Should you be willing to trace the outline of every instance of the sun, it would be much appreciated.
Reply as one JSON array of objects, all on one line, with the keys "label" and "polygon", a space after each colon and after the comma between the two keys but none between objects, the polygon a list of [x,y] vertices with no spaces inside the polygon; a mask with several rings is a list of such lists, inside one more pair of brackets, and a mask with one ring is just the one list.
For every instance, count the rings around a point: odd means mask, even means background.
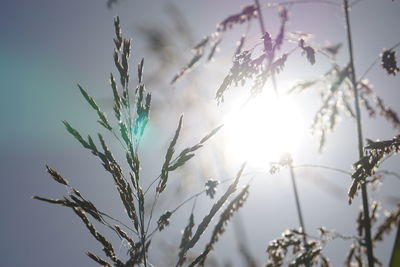
[{"label": "sun", "polygon": [[243,100],[236,103],[234,112],[226,115],[224,119],[225,125],[225,133],[224,148],[227,155],[232,156],[238,160],[245,161],[254,166],[261,167],[265,167],[269,162],[278,160],[282,153],[294,153],[300,144],[305,134],[308,130],[302,118],[302,109],[293,100],[287,96],[280,96],[279,98],[273,93],[263,93],[253,98],[243,106]]}]

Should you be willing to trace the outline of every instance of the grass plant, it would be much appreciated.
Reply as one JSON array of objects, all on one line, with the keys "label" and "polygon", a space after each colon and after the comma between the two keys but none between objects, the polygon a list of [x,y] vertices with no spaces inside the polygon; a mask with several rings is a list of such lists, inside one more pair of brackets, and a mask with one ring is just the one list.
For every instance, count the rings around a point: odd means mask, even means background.
[{"label": "grass plant", "polygon": [[[396,129],[400,129],[400,121],[393,108],[388,107],[364,78],[379,61],[388,75],[395,75],[400,71],[396,61],[396,53],[399,43],[386,50],[358,77],[356,71],[354,52],[358,44],[352,33],[350,8],[361,1],[298,0],[273,3],[256,0],[221,20],[216,29],[193,46],[193,56],[171,79],[171,84],[179,83],[203,61],[218,60],[218,48],[224,41],[224,35],[238,25],[245,24],[249,30],[252,21],[257,21],[261,38],[259,42],[249,48],[245,43],[252,37],[247,33],[239,37],[237,45],[232,54],[232,61],[220,85],[216,86],[215,99],[217,104],[224,105],[226,95],[236,87],[249,89],[248,97],[243,106],[252,104],[251,100],[258,97],[264,90],[273,90],[277,101],[286,94],[304,93],[314,88],[320,88],[321,104],[312,121],[313,132],[318,135],[321,153],[326,143],[328,133],[334,130],[339,118],[345,114],[355,122],[356,128],[358,159],[353,165],[354,170],[345,170],[327,165],[309,164],[295,165],[290,153],[283,155],[279,162],[271,162],[270,173],[276,173],[282,168],[288,168],[295,199],[299,228],[283,231],[282,236],[274,240],[266,240],[266,266],[331,266],[324,252],[324,246],[334,239],[351,240],[352,244],[347,255],[342,255],[345,266],[373,266],[381,264],[373,247],[400,224],[400,206],[388,213],[382,220],[378,220],[379,203],[368,197],[368,188],[387,176],[400,177],[397,173],[379,168],[380,163],[400,151],[400,135],[385,141],[364,140],[362,107],[371,118],[379,115]],[[194,204],[181,235],[175,266],[205,266],[209,256],[234,215],[240,211],[249,196],[251,179],[246,181],[246,185],[240,188],[239,182],[245,174],[246,163],[242,164],[236,176],[222,181],[208,179],[200,192],[192,192],[189,198],[180,200],[180,205],[162,211],[157,217],[160,197],[169,192],[171,174],[197,158],[195,154],[223,129],[225,125],[218,125],[196,143],[176,153],[184,125],[184,116],[180,116],[168,147],[163,156],[163,162],[158,176],[152,179],[144,177],[139,148],[151,116],[152,104],[152,94],[147,91],[144,82],[144,58],[137,66],[137,83],[133,87],[129,62],[131,54],[131,40],[122,34],[119,16],[114,21],[115,30],[113,60],[119,76],[110,75],[110,83],[113,100],[113,115],[111,120],[85,88],[78,84],[78,89],[90,107],[98,116],[98,122],[120,145],[120,151],[115,153],[124,156],[126,163],[117,162],[102,133],[98,133],[97,139],[90,135],[86,138],[67,121],[63,122],[68,132],[86,149],[99,159],[102,165],[112,178],[126,218],[114,218],[86,198],[53,168],[46,166],[48,172],[53,180],[68,188],[68,195],[58,199],[33,196],[38,200],[71,208],[102,248],[104,256],[86,253],[93,260],[102,266],[153,266],[148,250],[155,234],[166,230],[179,209],[190,202],[195,202],[200,195],[207,194],[213,202],[207,214],[196,223],[196,210]],[[300,193],[296,184],[296,172],[297,168],[317,168],[341,173],[352,178],[348,193],[349,205],[361,191],[362,210],[354,223],[357,234],[347,236],[321,226],[318,230],[319,236],[314,236],[305,230],[305,220],[300,203]],[[335,60],[341,49],[341,44],[316,47],[308,40],[306,34],[290,35],[288,29],[291,7],[303,4],[323,4],[342,9],[345,22],[346,45],[349,57],[347,65],[339,65]],[[330,59],[331,68],[321,77],[300,82],[285,92],[278,86],[279,74],[285,70],[285,65],[294,53],[299,53],[305,58],[304,63],[313,66],[321,57]],[[265,9],[274,9],[278,12],[279,26],[274,37],[262,15]],[[127,244],[127,257],[118,257],[113,244],[102,231],[108,231]],[[242,254],[249,266],[254,266],[256,261],[250,255],[249,248],[241,247]],[[223,183],[230,183],[225,192],[217,195],[215,190]],[[203,247],[200,253],[189,256],[194,247]],[[117,0],[107,1],[108,8],[118,4]],[[97,224],[104,230],[98,230]],[[127,218],[129,223],[122,222]]]}]

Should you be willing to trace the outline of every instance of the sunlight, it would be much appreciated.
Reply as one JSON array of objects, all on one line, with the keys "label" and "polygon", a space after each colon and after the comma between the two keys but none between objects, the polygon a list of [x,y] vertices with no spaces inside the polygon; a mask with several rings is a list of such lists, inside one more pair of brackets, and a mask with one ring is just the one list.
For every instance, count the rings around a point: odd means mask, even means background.
[{"label": "sunlight", "polygon": [[228,155],[232,156],[241,161],[246,160],[250,164],[257,167],[265,167],[270,161],[274,161],[278,159],[282,153],[287,152],[291,153],[295,152],[308,129],[302,118],[300,107],[295,105],[294,101],[290,98],[285,96],[280,96],[279,101],[274,92],[260,94],[241,108],[244,102],[243,99],[235,104],[235,112],[228,114],[225,118],[225,132],[226,136],[225,145],[225,150]]}]

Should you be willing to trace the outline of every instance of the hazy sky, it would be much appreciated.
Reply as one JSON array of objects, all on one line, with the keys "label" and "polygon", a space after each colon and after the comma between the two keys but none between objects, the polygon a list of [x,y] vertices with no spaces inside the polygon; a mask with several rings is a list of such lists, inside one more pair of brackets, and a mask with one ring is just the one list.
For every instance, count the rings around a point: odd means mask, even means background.
[{"label": "hazy sky", "polygon": [[[192,144],[214,126],[218,125],[235,100],[228,96],[226,104],[218,108],[214,100],[215,92],[228,70],[235,43],[246,28],[242,24],[226,36],[214,63],[203,64],[183,81],[174,86],[168,85],[172,77],[191,55],[190,50],[198,40],[215,30],[215,26],[230,14],[238,12],[242,6],[252,2],[239,0],[203,1],[149,1],[125,0],[110,10],[106,8],[106,0],[34,0],[4,1],[0,4],[0,73],[1,88],[0,107],[1,120],[0,143],[0,209],[1,213],[0,236],[3,241],[0,250],[0,266],[97,266],[83,253],[88,250],[99,252],[99,247],[76,216],[69,210],[40,203],[30,198],[35,195],[59,198],[68,192],[50,179],[45,171],[45,163],[55,168],[97,204],[116,216],[121,212],[110,177],[104,173],[97,159],[82,149],[64,129],[61,120],[68,120],[85,135],[97,133],[95,118],[79,94],[76,84],[80,83],[88,89],[111,114],[108,98],[112,95],[108,85],[109,72],[115,72],[112,60],[113,17],[117,15],[121,17],[124,34],[133,38],[132,70],[143,56],[146,60],[145,74],[146,78],[161,65],[164,72],[159,81],[149,81],[148,88],[154,95],[154,120],[150,125],[144,141],[142,162],[145,176],[153,177],[160,169],[168,141],[174,132],[179,114],[185,113],[186,133],[183,137],[181,147]],[[265,263],[267,243],[286,229],[296,227],[298,223],[287,170],[283,170],[280,175],[272,176],[266,174],[254,179],[250,192],[251,196],[241,212],[240,220],[244,225],[251,250],[260,263]],[[349,177],[321,170],[298,170],[300,195],[308,231],[316,235],[315,229],[322,225],[349,235],[355,234],[354,222],[359,208],[359,196],[351,207],[347,205],[346,191],[350,183]],[[364,0],[354,6],[351,11],[355,51],[356,73],[361,75],[383,50],[400,42],[400,2],[387,0]],[[334,134],[328,135],[328,144],[324,153],[318,155],[316,138],[306,134],[293,157],[300,164],[312,163],[328,165],[351,171],[351,164],[357,160],[357,151],[354,121],[343,117]],[[344,42],[345,33],[343,12],[339,7],[320,4],[305,4],[291,7],[288,31],[301,31],[314,34],[310,45]],[[150,49],[143,33],[143,28],[155,26],[172,34],[175,30],[173,21],[166,11],[166,3],[173,3],[184,15],[192,34],[188,40],[170,38],[176,42],[169,45],[178,56],[173,65],[163,65]],[[200,153],[201,163],[190,162],[190,167],[202,174],[191,175],[190,169],[177,173],[175,179],[195,179],[197,186],[202,184],[201,175],[216,175],[220,179],[232,177],[239,168],[240,155],[221,158],[213,154],[214,141]],[[321,75],[329,68],[329,61],[317,54],[317,63],[310,67],[298,51],[278,79],[281,88],[303,79]],[[150,252],[156,265],[163,266],[168,255],[175,252],[180,232],[189,216],[190,205],[176,216],[176,226],[162,232]],[[366,76],[386,103],[400,113],[399,96],[399,77],[388,76],[377,64]],[[368,119],[364,111],[363,116],[365,138],[388,139],[397,134],[386,121]],[[372,192],[370,196],[381,201],[387,210],[395,207],[388,197],[398,197],[399,181],[388,176],[378,192]],[[222,263],[236,252],[235,241],[237,229],[231,225],[227,234],[216,247],[216,254]],[[340,266],[350,243],[345,241],[334,241],[326,247],[327,255],[335,266]],[[308,126],[319,104],[316,92],[298,96],[299,103],[309,103],[302,112]],[[267,1],[261,0],[267,28],[276,33],[279,25],[275,10],[266,8]],[[376,254],[386,265],[394,238],[392,234],[383,244],[376,245]],[[248,46],[260,41],[257,21],[252,22]],[[212,202],[204,197],[199,199],[197,222]],[[393,157],[382,167],[400,172],[399,158]],[[338,58],[339,64],[346,65],[348,56],[345,44]],[[231,95],[246,98],[248,91],[236,90]],[[174,199],[166,199],[165,204],[174,203]],[[212,120],[204,114],[215,114]],[[192,187],[194,193],[200,188]],[[117,246],[118,252],[125,251]]]}]

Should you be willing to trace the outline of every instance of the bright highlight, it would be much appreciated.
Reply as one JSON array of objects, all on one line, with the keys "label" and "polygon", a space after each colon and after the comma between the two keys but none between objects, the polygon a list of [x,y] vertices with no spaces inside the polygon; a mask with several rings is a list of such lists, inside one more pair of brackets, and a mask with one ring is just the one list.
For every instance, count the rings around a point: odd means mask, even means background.
[{"label": "bright highlight", "polygon": [[243,102],[235,106],[235,112],[231,113],[225,117],[225,132],[226,136],[225,145],[226,153],[230,156],[242,161],[246,160],[250,164],[259,167],[264,167],[268,165],[270,161],[274,161],[279,160],[281,154],[286,152],[291,153],[295,152],[307,131],[307,128],[302,119],[300,107],[295,105],[294,101],[287,97],[281,95],[279,99],[272,93],[264,93],[250,100],[247,104],[243,106]]}]

